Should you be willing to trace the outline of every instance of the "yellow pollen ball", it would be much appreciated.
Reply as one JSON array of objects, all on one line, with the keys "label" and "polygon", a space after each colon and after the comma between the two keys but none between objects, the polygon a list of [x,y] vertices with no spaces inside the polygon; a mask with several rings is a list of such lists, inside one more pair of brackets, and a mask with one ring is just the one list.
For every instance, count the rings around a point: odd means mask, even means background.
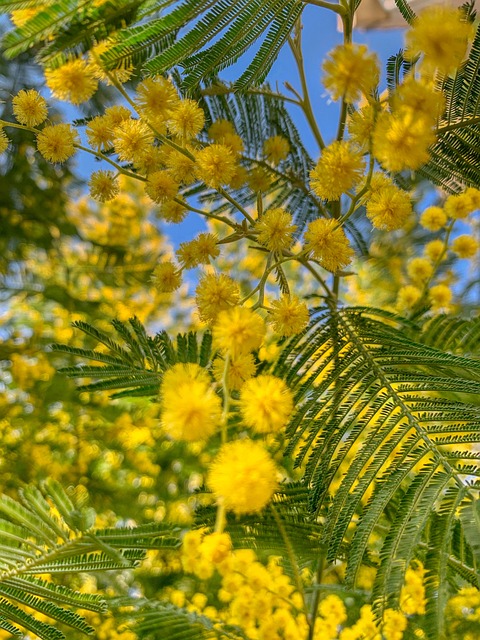
[{"label": "yellow pollen ball", "polygon": [[44,122],[47,116],[47,104],[44,98],[36,91],[32,89],[30,90],[22,90],[12,99],[13,107],[13,112],[18,122],[29,127],[35,127]]},{"label": "yellow pollen ball", "polygon": [[255,229],[258,233],[258,241],[271,251],[281,251],[290,247],[293,241],[293,235],[297,227],[293,224],[293,220],[291,214],[280,208],[267,210],[255,225]]},{"label": "yellow pollen ball", "polygon": [[204,112],[194,100],[186,99],[178,102],[172,112],[168,123],[168,127],[171,132],[183,139],[192,138],[199,134],[203,127],[205,122]]},{"label": "yellow pollen ball", "polygon": [[106,116],[95,116],[88,124],[86,130],[87,139],[91,147],[96,150],[99,151],[105,150],[112,146],[114,137],[113,130]]},{"label": "yellow pollen ball", "polygon": [[197,365],[178,363],[164,373],[160,391],[161,424],[165,433],[175,440],[194,442],[207,439],[216,432],[221,418],[221,400],[216,394],[206,371]]},{"label": "yellow pollen ball", "polygon": [[276,333],[283,336],[293,336],[303,331],[308,324],[309,318],[309,313],[307,305],[295,296],[284,295],[278,300],[272,301],[272,307],[269,318]]},{"label": "yellow pollen ball", "polygon": [[283,380],[271,375],[261,375],[246,381],[241,390],[239,407],[245,425],[252,428],[255,433],[277,433],[287,425],[293,410],[293,395]]},{"label": "yellow pollen ball", "polygon": [[217,316],[220,312],[238,304],[240,297],[240,290],[238,284],[231,278],[223,274],[218,275],[214,274],[205,274],[200,278],[199,283],[196,289],[196,302],[200,317],[203,321],[211,323]]},{"label": "yellow pollen ball", "polygon": [[168,200],[161,203],[159,208],[158,215],[160,218],[166,222],[177,224],[183,221],[187,213],[187,208],[180,203],[173,200]]},{"label": "yellow pollen ball", "polygon": [[383,166],[386,170],[396,172],[406,169],[417,169],[427,162],[430,156],[429,151],[430,146],[435,142],[436,138],[430,119],[418,116],[410,109],[404,108],[395,113],[380,113],[374,131],[372,140],[374,156]]},{"label": "yellow pollen ball", "polygon": [[445,98],[442,92],[435,89],[434,85],[423,82],[409,75],[397,89],[393,95],[392,102],[392,110],[395,112],[405,108],[411,109],[417,116],[421,116],[430,120],[433,125],[442,114],[445,108]]},{"label": "yellow pollen ball", "polygon": [[343,193],[356,186],[361,179],[365,168],[365,162],[360,151],[347,141],[337,141],[324,148],[315,168],[310,172],[311,188],[318,197],[328,200],[338,200]]},{"label": "yellow pollen ball", "polygon": [[[240,355],[234,359],[230,358],[228,364],[226,382],[228,389],[240,390],[244,382],[254,376],[256,371],[256,367],[254,357],[249,353]],[[226,359],[218,357],[214,360],[213,367],[213,372],[217,381],[222,382],[225,374]]]},{"label": "yellow pollen ball", "polygon": [[74,145],[78,137],[77,133],[73,130],[69,124],[62,123],[57,125],[47,126],[42,129],[37,135],[37,146],[38,150],[47,161],[54,163],[63,163],[75,153],[75,149]]},{"label": "yellow pollen ball", "polygon": [[287,139],[280,135],[276,135],[265,140],[263,147],[264,154],[267,160],[275,165],[277,165],[288,156],[290,149],[290,145]]},{"label": "yellow pollen ball", "polygon": [[154,203],[161,203],[167,200],[172,200],[177,195],[179,187],[178,183],[174,179],[167,171],[160,171],[150,174],[145,185],[145,191]]},{"label": "yellow pollen ball", "polygon": [[338,46],[329,53],[323,65],[323,83],[335,101],[342,98],[349,103],[357,101],[362,94],[367,95],[375,88],[379,80],[379,63],[376,55],[369,52],[366,45],[347,43]]},{"label": "yellow pollen ball", "polygon": [[475,210],[474,203],[468,192],[465,192],[460,194],[448,196],[444,204],[444,210],[447,216],[454,219],[464,219]]},{"label": "yellow pollen ball", "polygon": [[7,150],[10,143],[9,139],[1,127],[0,129],[0,154],[2,154]]},{"label": "yellow pollen ball", "polygon": [[376,118],[376,109],[371,105],[367,105],[350,115],[348,119],[348,128],[352,141],[364,150],[369,149],[372,135],[374,130]]},{"label": "yellow pollen ball", "polygon": [[147,78],[140,83],[136,89],[136,96],[135,101],[138,106],[139,110],[145,117],[153,122],[160,120],[165,120],[169,118],[173,110],[179,101],[178,94],[173,84],[167,79],[161,76],[153,78]]},{"label": "yellow pollen ball", "polygon": [[132,162],[140,155],[147,152],[154,140],[153,134],[149,127],[140,120],[128,119],[121,122],[114,130],[114,138],[113,142],[115,151],[118,155],[119,159],[123,161]]},{"label": "yellow pollen ball", "polygon": [[406,311],[412,309],[415,305],[421,298],[421,290],[416,287],[412,285],[407,285],[399,289],[396,302],[396,307],[401,311]]},{"label": "yellow pollen ball", "polygon": [[269,453],[259,444],[250,440],[238,440],[223,445],[210,467],[207,480],[207,484],[217,498],[228,510],[240,515],[261,511],[271,499],[278,485],[277,480],[277,468]]},{"label": "yellow pollen ball", "polygon": [[420,220],[420,224],[425,228],[429,230],[434,232],[439,230],[444,227],[447,221],[447,215],[441,207],[435,206],[430,206],[425,209],[421,215]]},{"label": "yellow pollen ball", "polygon": [[474,258],[479,248],[479,243],[473,236],[466,234],[457,236],[453,241],[452,246],[452,251],[460,258]]},{"label": "yellow pollen ball", "polygon": [[266,329],[264,321],[260,315],[248,308],[236,306],[221,312],[216,317],[212,332],[213,338],[213,346],[221,352],[230,355],[234,359],[241,355],[251,352],[259,348],[265,335]]},{"label": "yellow pollen ball", "polygon": [[443,74],[448,74],[456,70],[466,56],[468,43],[474,32],[473,25],[464,19],[458,8],[440,5],[436,4],[423,9],[413,22],[412,26],[405,34],[406,47],[404,57],[410,60],[421,54],[424,54],[424,63],[429,69],[436,68]]},{"label": "yellow pollen ball", "polygon": [[412,213],[412,206],[409,194],[391,183],[386,186],[377,190],[367,199],[366,208],[366,213],[375,228],[390,231],[398,229],[402,227]]},{"label": "yellow pollen ball", "polygon": [[48,70],[45,71],[46,84],[50,89],[54,97],[58,99],[68,101],[75,105],[85,102],[91,98],[97,89],[98,83],[91,70],[85,60],[79,58],[68,62],[56,69]]},{"label": "yellow pollen ball", "polygon": [[196,162],[196,172],[197,178],[204,182],[208,186],[212,188],[217,188],[224,184],[228,184],[234,174],[236,165],[234,155],[227,146],[218,144],[212,144],[197,152],[195,156]]},{"label": "yellow pollen ball", "polygon": [[101,202],[106,202],[112,200],[119,192],[119,185],[114,173],[110,171],[97,171],[92,174],[89,183],[90,193],[91,197]]},{"label": "yellow pollen ball", "polygon": [[414,282],[419,283],[425,282],[427,280],[433,275],[434,268],[431,262],[425,258],[420,257],[416,257],[411,260],[407,263],[407,272],[409,276]]},{"label": "yellow pollen ball", "polygon": [[353,252],[343,230],[334,219],[328,219],[320,218],[309,223],[305,236],[305,246],[322,265],[327,270],[334,272],[345,267],[350,263],[353,256]]},{"label": "yellow pollen ball", "polygon": [[429,296],[433,311],[438,311],[442,310],[447,311],[451,302],[452,298],[452,293],[451,289],[447,285],[440,284],[430,288],[429,292]]},{"label": "yellow pollen ball", "polygon": [[167,261],[158,264],[155,268],[152,275],[152,281],[159,292],[164,293],[169,293],[178,289],[182,283],[181,273],[177,266],[172,261]]},{"label": "yellow pollen ball", "polygon": [[424,254],[431,262],[435,263],[440,260],[446,258],[446,251],[444,242],[440,239],[436,239],[429,242],[425,245]]}]

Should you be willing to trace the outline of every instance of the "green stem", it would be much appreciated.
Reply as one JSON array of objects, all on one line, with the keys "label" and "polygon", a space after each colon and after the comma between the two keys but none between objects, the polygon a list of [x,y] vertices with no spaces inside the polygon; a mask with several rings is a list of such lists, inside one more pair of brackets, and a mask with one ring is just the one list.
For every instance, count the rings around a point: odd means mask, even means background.
[{"label": "green stem", "polygon": [[466,121],[464,120],[454,123],[439,127],[438,127],[436,131],[437,135],[442,134],[455,129],[469,126],[480,123],[480,116],[471,118]]},{"label": "green stem", "polygon": [[147,182],[147,178],[135,173],[129,171],[125,169],[120,165],[107,156],[102,153],[98,151],[95,151],[89,148],[79,144],[74,144],[76,148],[86,152],[108,163],[117,169],[118,172],[124,175],[143,182]]},{"label": "green stem", "polygon": [[307,259],[299,259],[299,261],[314,277],[319,283],[322,287],[326,293],[326,298],[332,301],[336,300],[334,293],[330,289],[324,280],[320,275],[309,262]]},{"label": "green stem", "polygon": [[41,131],[40,130],[23,125],[7,121],[1,120],[0,121],[0,126],[1,128],[6,127],[14,128],[23,130],[31,132],[37,134]]},{"label": "green stem", "polygon": [[285,545],[286,552],[291,565],[297,590],[301,596],[305,613],[307,613],[307,607],[305,593],[304,589],[298,569],[294,551],[283,523],[272,501],[269,506],[281,536]]},{"label": "green stem", "polygon": [[306,4],[308,4],[322,8],[328,9],[333,11],[341,16],[343,16],[346,12],[345,8],[339,4],[332,3],[321,0],[301,0]]},{"label": "green stem", "polygon": [[194,207],[185,201],[184,201],[179,198],[172,199],[178,204],[182,206],[192,212],[203,216],[209,218],[217,220],[229,226],[236,231],[237,225],[229,219]]},{"label": "green stem", "polygon": [[310,628],[309,633],[308,640],[313,640],[315,627],[315,622],[317,615],[318,607],[320,600],[321,587],[323,576],[324,569],[325,565],[325,557],[323,551],[319,559],[317,569],[315,581],[315,591],[313,599],[309,616],[310,618]]},{"label": "green stem", "polygon": [[218,187],[217,190],[220,194],[234,206],[237,210],[241,212],[244,217],[249,221],[252,226],[255,225],[255,221],[240,203],[239,203],[229,194],[221,187]]},{"label": "green stem", "polygon": [[316,120],[309,95],[308,86],[306,79],[302,50],[301,35],[301,23],[297,27],[294,40],[290,36],[288,41],[296,64],[301,85],[302,91],[301,97],[299,96],[300,105],[320,149],[324,148],[325,144]]},{"label": "green stem", "polygon": [[360,191],[356,194],[351,196],[351,203],[349,208],[345,214],[339,218],[339,224],[343,225],[349,218],[358,208],[357,205],[361,199],[369,190],[375,164],[374,157],[370,154],[369,168],[366,181],[364,185]]}]

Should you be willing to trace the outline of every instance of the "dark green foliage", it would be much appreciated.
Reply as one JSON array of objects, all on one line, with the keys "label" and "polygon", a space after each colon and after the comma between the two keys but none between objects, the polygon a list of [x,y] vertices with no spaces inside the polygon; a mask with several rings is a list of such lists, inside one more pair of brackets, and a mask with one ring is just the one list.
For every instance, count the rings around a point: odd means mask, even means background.
[{"label": "dark green foliage", "polygon": [[[180,65],[185,71],[185,88],[191,89],[234,63],[256,43],[261,41],[254,58],[236,84],[236,89],[243,90],[264,80],[300,16],[304,5],[300,0],[186,0],[179,2],[168,0],[153,2],[149,0],[113,0],[97,5],[90,0],[56,0],[23,26],[12,30],[3,40],[5,56],[13,57],[33,46],[37,47],[39,59],[51,65],[59,64],[69,53],[82,53],[113,33],[117,33],[117,42],[101,58],[111,68],[123,68],[130,65],[142,65],[144,74],[160,74]],[[34,6],[28,2],[4,2],[0,7],[3,11]],[[185,25],[189,25],[187,31],[176,38]]]},{"label": "dark green foliage", "polygon": [[56,481],[50,480],[44,483],[42,491],[31,485],[20,491],[21,503],[4,494],[0,498],[0,546],[0,627],[15,635],[23,635],[17,625],[47,640],[63,640],[66,636],[60,629],[37,618],[35,614],[44,614],[57,623],[91,635],[95,631],[82,616],[74,612],[70,608],[101,612],[106,611],[106,601],[99,595],[79,592],[39,577],[47,573],[56,575],[80,571],[85,572],[132,568],[143,558],[146,549],[175,549],[178,544],[177,530],[167,525],[157,524],[139,526],[134,528],[94,529],[95,513],[88,505],[88,498],[84,489],[80,488],[68,494]]}]

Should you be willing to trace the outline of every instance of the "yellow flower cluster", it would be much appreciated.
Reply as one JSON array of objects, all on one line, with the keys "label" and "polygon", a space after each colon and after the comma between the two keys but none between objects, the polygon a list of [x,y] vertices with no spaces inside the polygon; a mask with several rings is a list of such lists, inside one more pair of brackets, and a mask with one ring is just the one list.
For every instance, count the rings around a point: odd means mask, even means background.
[{"label": "yellow flower cluster", "polygon": [[[305,640],[308,634],[308,629],[305,614],[300,612],[302,605],[302,598],[295,589],[276,557],[271,557],[266,564],[261,563],[252,549],[232,549],[227,534],[205,534],[204,530],[196,530],[185,535],[182,550],[182,562],[187,571],[194,573],[202,579],[212,576],[215,570],[221,581],[216,596],[218,607],[209,606],[207,595],[195,593],[188,603],[183,592],[171,593],[171,601],[179,606],[208,615],[213,621],[237,627],[251,640]],[[212,548],[221,552],[212,554]]]},{"label": "yellow flower cluster", "polygon": [[428,71],[437,69],[441,74],[448,74],[456,70],[465,57],[469,40],[473,37],[473,25],[465,20],[457,8],[437,4],[426,8],[421,11],[406,35],[406,48],[405,57],[412,60],[419,56],[423,56],[423,64]]},{"label": "yellow flower cluster", "polygon": [[217,396],[206,371],[197,365],[178,363],[164,373],[160,391],[161,400],[160,404],[162,425],[164,432],[174,440],[195,441],[208,439],[217,429],[220,421],[221,409],[221,402],[219,396]]},{"label": "yellow flower cluster", "polygon": [[446,611],[446,618],[448,622],[448,630],[452,637],[460,637],[457,633],[462,627],[462,623],[466,622],[469,623],[471,631],[461,635],[462,640],[475,640],[480,629],[480,591],[474,587],[464,587],[454,596],[448,601]]}]

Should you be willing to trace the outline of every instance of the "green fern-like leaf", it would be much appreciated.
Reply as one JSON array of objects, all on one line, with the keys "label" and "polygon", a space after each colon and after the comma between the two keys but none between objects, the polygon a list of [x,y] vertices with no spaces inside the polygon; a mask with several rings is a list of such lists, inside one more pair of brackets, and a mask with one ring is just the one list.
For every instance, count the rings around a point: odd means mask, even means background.
[{"label": "green fern-like leaf", "polygon": [[152,338],[147,335],[144,328],[136,318],[131,318],[127,324],[116,320],[112,323],[120,339],[124,341],[125,347],[91,325],[82,322],[74,323],[75,327],[80,329],[88,336],[111,349],[112,355],[93,350],[70,347],[66,345],[54,344],[50,347],[52,351],[65,353],[86,359],[105,363],[107,366],[97,366],[83,365],[61,368],[62,372],[73,378],[100,378],[99,381],[83,385],[79,389],[92,391],[125,389],[111,397],[121,397],[135,395],[151,396],[157,394],[164,371],[177,362],[193,362],[205,367],[211,358],[211,336],[207,334],[203,336],[199,345],[196,334],[192,333],[178,336],[176,346],[164,331]]},{"label": "green fern-like leaf", "polygon": [[[290,444],[288,450],[299,449],[296,460],[304,469],[304,480],[311,488],[311,507],[324,518],[323,534],[329,561],[342,557],[347,542],[347,583],[354,584],[373,534],[380,530],[385,531],[374,592],[378,607],[395,601],[399,594],[405,572],[416,548],[422,541],[427,522],[444,496],[452,487],[463,497],[465,491],[475,494],[476,488],[465,488],[465,477],[480,475],[477,456],[456,446],[479,443],[478,422],[480,411],[474,400],[480,390],[480,362],[422,345],[406,336],[413,329],[394,316],[369,310],[344,309],[339,311],[321,310],[306,336],[289,341],[276,370],[277,375],[285,376],[297,391],[297,409],[289,428]],[[365,501],[367,490],[372,493]]]},{"label": "green fern-like leaf", "polygon": [[97,612],[105,612],[106,602],[99,595],[82,593],[43,579],[42,574],[57,575],[79,571],[83,572],[133,568],[141,561],[147,549],[175,549],[178,545],[178,531],[160,523],[133,528],[93,529],[95,516],[88,504],[88,497],[82,486],[69,494],[55,480],[47,480],[41,490],[33,486],[26,487],[21,493],[21,503],[6,495],[0,496],[0,512],[4,517],[0,519],[0,627],[15,635],[22,635],[21,627],[46,640],[62,640],[66,637],[53,623],[43,621],[39,616],[45,616],[50,620],[70,627],[82,633],[93,634],[94,630],[83,617],[71,609],[85,609]]}]

